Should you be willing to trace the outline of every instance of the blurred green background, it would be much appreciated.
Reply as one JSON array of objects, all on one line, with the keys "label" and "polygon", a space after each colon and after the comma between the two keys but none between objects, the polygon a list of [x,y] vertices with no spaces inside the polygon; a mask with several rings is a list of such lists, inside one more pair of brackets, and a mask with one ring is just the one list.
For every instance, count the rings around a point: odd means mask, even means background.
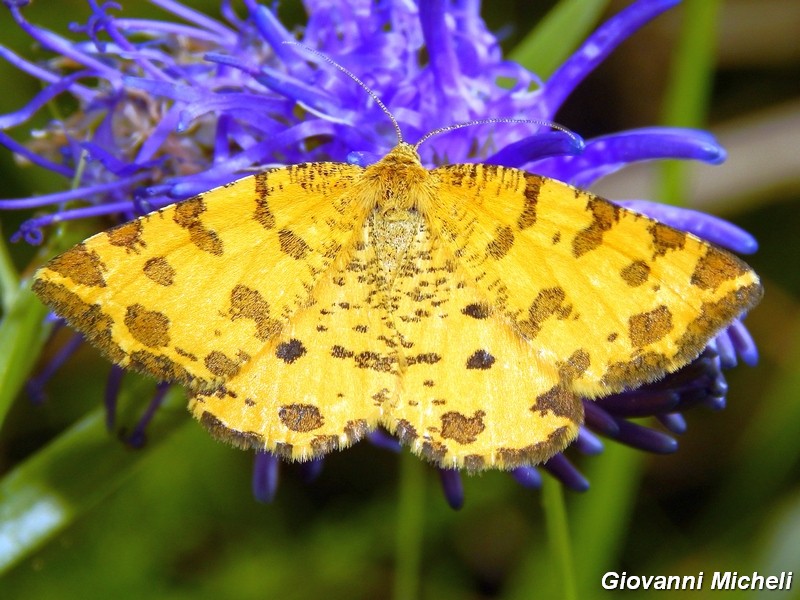
[{"label": "blurred green background", "polygon": [[[272,505],[256,504],[250,493],[251,456],[215,442],[186,413],[181,393],[173,393],[150,432],[150,444],[136,452],[103,431],[101,405],[108,364],[91,349],[81,349],[51,383],[48,402],[36,407],[20,392],[0,433],[0,564],[15,555],[17,562],[0,575],[0,598],[17,598],[354,598],[606,598],[599,581],[606,570],[642,575],[706,573],[706,590],[691,592],[692,597],[800,598],[800,273],[800,2],[793,0],[689,0],[629,39],[572,97],[558,119],[585,137],[650,124],[704,125],[717,135],[731,155],[726,165],[671,168],[650,165],[627,170],[599,184],[595,190],[610,197],[684,198],[685,204],[728,218],[758,236],[762,249],[746,260],[762,275],[767,293],[762,303],[746,321],[763,355],[758,367],[729,370],[729,407],[719,414],[700,409],[688,413],[689,429],[675,455],[653,457],[609,443],[603,456],[576,461],[593,485],[586,494],[564,493],[574,575],[565,580],[560,546],[548,534],[545,517],[558,512],[549,502],[559,493],[526,490],[499,472],[465,478],[466,504],[458,513],[446,507],[435,472],[417,461],[363,444],[329,458],[319,479],[306,484],[295,467],[285,465],[277,498]],[[593,25],[631,2],[580,0],[539,2],[496,0],[484,11],[492,29],[508,31],[504,46],[513,56],[546,74]],[[714,570],[769,574],[795,570],[794,590],[787,592],[713,592],[709,580]],[[4,199],[55,190],[61,183],[15,165],[8,152],[0,151]],[[59,31],[88,12],[82,0],[40,1],[25,10],[28,19]],[[18,109],[39,85],[0,61],[0,114]],[[121,423],[134,424],[153,385],[132,376],[126,378]],[[1,42],[24,54],[36,53],[4,9],[0,9]],[[19,272],[28,269],[36,251],[20,243],[10,248]],[[289,23],[303,21],[300,5],[287,1],[279,13]],[[567,16],[525,38],[554,6]],[[25,214],[0,213],[3,235],[7,238]],[[142,2],[122,2],[131,13],[159,16],[158,10]],[[218,15],[218,2],[204,0],[190,3],[209,14]],[[656,592],[631,591],[629,598],[650,598]]]}]

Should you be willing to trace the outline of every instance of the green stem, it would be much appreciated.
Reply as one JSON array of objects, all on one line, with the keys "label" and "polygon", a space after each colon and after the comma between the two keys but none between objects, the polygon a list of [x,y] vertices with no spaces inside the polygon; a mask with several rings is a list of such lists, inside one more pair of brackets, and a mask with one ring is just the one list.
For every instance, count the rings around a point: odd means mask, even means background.
[{"label": "green stem", "polygon": [[509,59],[519,63],[543,79],[548,78],[585,38],[592,29],[608,4],[610,0],[561,0],[514,49],[509,55]]},{"label": "green stem", "polygon": [[567,600],[578,600],[577,587],[571,541],[563,491],[561,483],[552,478],[545,478],[542,493],[542,501],[551,555],[555,561],[555,568],[558,574],[557,580],[562,582],[562,599]]},{"label": "green stem", "polygon": [[[665,100],[663,120],[665,125],[685,127],[701,127],[705,122],[711,88],[716,49],[716,23],[721,0],[687,0],[683,5],[683,24]],[[658,196],[662,201],[677,205],[684,204],[687,179],[687,165],[685,161],[666,161],[661,167]]]},{"label": "green stem", "polygon": [[419,458],[404,450],[400,456],[399,497],[396,546],[396,567],[394,587],[394,600],[414,600],[420,596],[420,577],[425,506],[426,467]]},{"label": "green stem", "polygon": [[575,544],[575,562],[579,567],[577,575],[580,597],[589,598],[595,593],[603,573],[618,568],[620,564],[620,554],[638,492],[645,461],[644,453],[610,442],[601,456],[586,463],[585,474],[592,483],[590,491],[575,498],[571,513]]}]

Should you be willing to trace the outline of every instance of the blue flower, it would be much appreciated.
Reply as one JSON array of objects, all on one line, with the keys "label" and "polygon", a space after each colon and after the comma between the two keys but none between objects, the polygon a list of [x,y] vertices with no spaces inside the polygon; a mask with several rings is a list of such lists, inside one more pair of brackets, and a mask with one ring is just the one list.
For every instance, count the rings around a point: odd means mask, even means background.
[{"label": "blue flower", "polygon": [[[335,61],[371,88],[395,116],[407,141],[413,142],[435,129],[473,120],[516,119],[552,122],[569,94],[619,44],[649,20],[677,4],[680,0],[639,0],[600,27],[546,82],[503,56],[499,43],[480,17],[480,3],[455,0],[306,1],[308,24],[294,32],[287,30],[273,11],[251,0],[244,0],[245,14],[237,14],[228,0],[221,1],[221,20],[208,17],[175,0],[152,0],[181,22],[126,17],[118,4],[87,0],[93,12],[86,23],[71,25],[74,41],[25,21],[20,0],[3,0],[14,19],[52,57],[46,64],[35,64],[0,45],[0,56],[42,82],[43,89],[19,111],[0,116],[0,143],[24,160],[63,176],[69,191],[27,198],[0,200],[0,210],[50,208],[50,213],[27,220],[13,237],[38,245],[53,223],[99,216],[118,223],[267,167],[309,161],[348,161],[366,164],[388,152],[398,141],[390,121],[355,82],[299,46],[283,43],[298,40]],[[493,123],[452,130],[420,147],[424,164],[479,162],[518,167],[583,187],[631,163],[665,157],[720,163],[726,154],[710,134],[696,130],[655,127],[631,130],[587,140],[532,123]],[[667,434],[631,422],[628,418],[655,415],[670,432],[679,433],[686,427],[680,412],[699,403],[721,409],[727,387],[721,370],[735,365],[738,357],[750,365],[758,359],[754,343],[743,325],[737,320],[692,364],[656,383],[585,404],[587,421],[573,447],[590,455],[603,449],[597,434],[652,452],[673,452],[677,443]],[[621,204],[740,253],[755,252],[756,240],[733,225],[703,213],[641,201],[629,201]],[[19,145],[5,131],[25,125],[51,100],[67,96],[79,107],[65,119],[52,121],[33,143]],[[277,481],[278,461],[269,455],[258,455],[254,479],[256,497],[270,499]],[[562,453],[542,466],[572,489],[585,489],[589,484]],[[458,507],[463,500],[458,472],[441,471],[448,502]],[[66,351],[29,386],[34,396],[42,396],[44,383],[70,352]],[[532,467],[515,470],[514,476],[525,485],[538,485],[539,471]],[[108,404],[111,423],[119,373],[115,367],[109,382]],[[395,448],[397,442],[375,432],[373,442]],[[144,421],[136,431],[134,443],[143,441]],[[151,406],[154,411],[164,394],[161,388]],[[312,476],[318,462],[306,467]]]}]

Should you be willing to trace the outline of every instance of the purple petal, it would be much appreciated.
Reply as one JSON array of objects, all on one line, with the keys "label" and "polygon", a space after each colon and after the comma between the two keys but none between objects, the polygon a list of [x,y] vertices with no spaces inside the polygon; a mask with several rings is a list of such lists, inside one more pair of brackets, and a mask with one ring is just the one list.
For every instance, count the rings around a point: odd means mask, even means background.
[{"label": "purple petal", "polygon": [[229,44],[234,44],[236,40],[236,33],[221,23],[211,18],[204,14],[192,9],[181,3],[170,0],[149,0],[152,4],[157,5],[183,19],[211,32]]},{"label": "purple petal", "polygon": [[124,369],[116,365],[112,365],[107,380],[104,393],[104,404],[106,412],[105,419],[106,423],[106,427],[109,432],[113,431],[115,426],[119,395],[123,378],[125,373]]},{"label": "purple petal", "polygon": [[542,467],[563,484],[574,491],[583,492],[588,490],[590,486],[588,481],[574,466],[564,455],[559,453],[549,459]]},{"label": "purple petal", "polygon": [[208,42],[219,43],[219,36],[215,33],[199,28],[181,24],[147,19],[131,18],[116,18],[115,21],[118,30],[127,32],[140,33],[155,37],[165,34],[180,36],[196,40],[202,40]]},{"label": "purple petal", "polygon": [[[420,4],[420,21],[434,79],[437,93],[444,99],[451,95],[460,94],[462,89],[459,62],[451,42],[452,37],[446,23],[445,4],[444,0],[429,0]],[[455,122],[466,120],[468,115],[453,114],[452,116]]]},{"label": "purple petal", "polygon": [[[79,188],[62,192],[32,197],[0,200],[0,210],[20,210],[43,207],[73,200],[84,200],[93,195],[119,189],[133,184],[144,179],[144,174],[104,184],[100,184],[87,188]],[[49,222],[68,220],[55,215],[48,215]],[[93,213],[87,216],[94,216],[98,213]]]},{"label": "purple petal", "polygon": [[680,397],[677,392],[670,390],[660,390],[652,391],[645,389],[640,391],[633,391],[610,395],[596,400],[597,405],[615,416],[628,417],[646,416],[671,411],[679,405]]},{"label": "purple petal", "polygon": [[128,444],[135,448],[142,448],[146,442],[146,429],[163,402],[170,385],[168,382],[162,382],[157,385],[155,393],[142,416],[127,439]]},{"label": "purple petal", "polygon": [[68,341],[61,346],[57,351],[54,356],[47,361],[43,369],[33,377],[29,379],[26,385],[26,392],[30,397],[32,402],[36,404],[41,404],[45,402],[47,396],[45,390],[47,384],[52,377],[75,352],[83,343],[83,336],[79,334],[73,334]]},{"label": "purple petal", "polygon": [[679,413],[667,413],[669,414],[657,415],[656,418],[670,431],[676,434],[682,434],[686,432],[687,428],[687,424],[685,418]]},{"label": "purple petal", "polygon": [[585,424],[593,430],[601,434],[614,438],[619,432],[619,428],[618,421],[615,419],[593,401],[585,400],[583,402],[585,417]]},{"label": "purple petal", "polygon": [[738,319],[732,322],[727,331],[737,352],[744,362],[749,366],[755,366],[758,362],[759,355],[756,344],[745,325]]},{"label": "purple petal", "polygon": [[581,427],[577,437],[573,444],[576,449],[583,454],[588,455],[596,455],[602,453],[604,446],[603,442],[593,433],[585,427]]},{"label": "purple petal", "polygon": [[584,141],[578,136],[559,131],[534,134],[516,142],[506,145],[503,149],[486,159],[483,163],[514,167],[521,167],[526,164],[552,155],[579,154],[584,150]]},{"label": "purple petal", "polygon": [[305,62],[297,56],[295,48],[283,42],[296,42],[295,38],[283,25],[272,11],[265,6],[261,5],[257,5],[252,13],[256,26],[266,42],[270,45],[272,49],[281,61],[292,69],[300,65],[305,66]]},{"label": "purple petal", "polygon": [[92,217],[122,212],[131,207],[129,201],[107,204],[64,211],[26,220],[11,238],[12,243],[24,238],[30,245],[39,245],[42,241],[42,229],[55,223]]},{"label": "purple petal", "polygon": [[397,453],[401,451],[402,447],[399,441],[395,437],[390,435],[382,429],[377,429],[367,433],[366,437],[369,442],[377,447]]},{"label": "purple petal", "polygon": [[253,495],[258,502],[265,503],[272,503],[278,486],[280,459],[273,454],[268,452],[256,451],[255,453],[252,477],[252,491]]},{"label": "purple petal", "polygon": [[324,463],[324,458],[320,458],[300,463],[299,468],[303,482],[310,483],[317,479],[323,471]]},{"label": "purple petal", "polygon": [[[4,146],[14,153],[22,157],[26,160],[43,168],[54,172],[66,177],[71,178],[73,174],[72,170],[65,166],[53,162],[41,156],[18,142],[9,136],[4,132],[0,130],[0,145]],[[1,211],[3,206],[0,206]]]},{"label": "purple petal", "polygon": [[679,3],[681,0],[639,0],[601,25],[576,52],[561,65],[546,83],[541,101],[541,116],[551,118],[578,84],[596,68],[617,46],[650,20]]},{"label": "purple petal", "polygon": [[521,485],[525,487],[537,489],[541,487],[542,481],[541,473],[534,467],[527,466],[529,467],[519,467],[510,471],[515,480]]},{"label": "purple petal", "polygon": [[463,483],[460,471],[453,469],[438,469],[443,492],[446,499],[451,508],[458,510],[463,507],[464,501],[464,494]]},{"label": "purple petal", "polygon": [[96,72],[98,76],[105,78],[112,82],[118,80],[118,74],[116,70],[91,57],[87,54],[77,51],[75,44],[66,39],[40,27],[35,27],[26,22],[19,11],[17,6],[7,4],[14,19],[20,27],[33,39],[37,41],[45,48],[54,53],[73,60]]},{"label": "purple petal", "polygon": [[722,368],[726,369],[735,367],[737,364],[737,357],[735,347],[726,330],[724,330],[717,335],[713,340],[714,346],[719,356]]},{"label": "purple petal", "polygon": [[663,433],[622,419],[618,419],[619,432],[614,438],[616,441],[635,448],[646,451],[661,454],[666,454],[675,452],[678,447],[677,442],[671,437]]},{"label": "purple petal", "polygon": [[534,168],[537,173],[555,178],[567,182],[580,188],[587,188],[599,179],[617,171],[632,163],[667,158],[674,159],[697,160],[717,165],[724,160],[726,155],[724,150],[709,133],[699,130],[659,127],[654,127],[627,131],[588,140],[584,151],[576,156],[564,156],[551,158],[536,164]]},{"label": "purple petal", "polygon": [[0,116],[0,129],[3,130],[14,127],[26,122],[30,119],[40,110],[59,95],[70,89],[76,81],[90,76],[85,72],[80,72],[63,78],[56,83],[50,85],[40,92],[20,110]]}]

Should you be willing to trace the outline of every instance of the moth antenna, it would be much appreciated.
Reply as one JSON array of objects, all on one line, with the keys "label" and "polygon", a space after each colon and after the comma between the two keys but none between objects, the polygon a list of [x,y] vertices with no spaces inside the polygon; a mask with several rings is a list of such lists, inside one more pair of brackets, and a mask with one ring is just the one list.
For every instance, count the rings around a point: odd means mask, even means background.
[{"label": "moth antenna", "polygon": [[281,43],[289,45],[296,46],[320,58],[334,67],[349,77],[361,87],[376,103],[391,121],[395,130],[399,143],[403,142],[402,132],[396,119],[374,91],[370,88],[359,78],[354,74],[325,54],[315,49],[296,41],[284,41]]},{"label": "moth antenna", "polygon": [[413,147],[416,149],[424,142],[436,135],[463,128],[476,125],[499,123],[523,123],[532,124],[549,127],[560,131],[566,134],[576,142],[580,142],[580,137],[567,128],[551,121],[534,119],[527,119],[505,118],[498,118],[480,119],[438,128],[425,134]]}]

